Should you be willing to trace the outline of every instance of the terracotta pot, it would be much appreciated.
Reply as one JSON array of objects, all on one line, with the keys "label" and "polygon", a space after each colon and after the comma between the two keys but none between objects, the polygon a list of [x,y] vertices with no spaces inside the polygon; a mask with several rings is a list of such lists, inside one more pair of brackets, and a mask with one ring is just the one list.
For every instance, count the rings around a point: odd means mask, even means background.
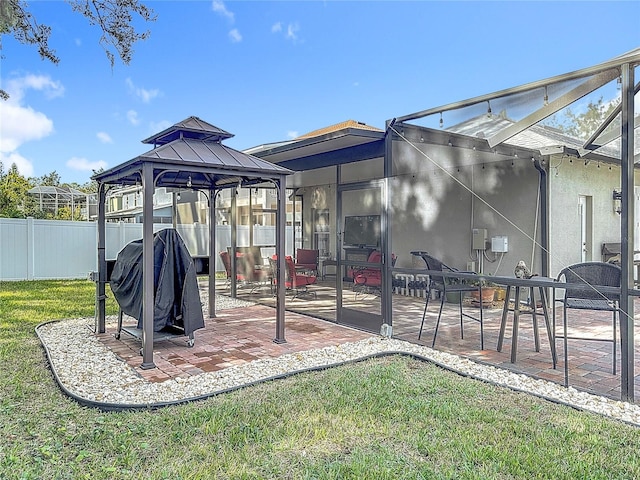
[{"label": "terracotta pot", "polygon": [[[490,287],[482,288],[482,304],[491,304],[493,301],[495,293],[495,288]],[[480,297],[479,291],[472,291],[471,294],[472,298],[479,303]]]}]

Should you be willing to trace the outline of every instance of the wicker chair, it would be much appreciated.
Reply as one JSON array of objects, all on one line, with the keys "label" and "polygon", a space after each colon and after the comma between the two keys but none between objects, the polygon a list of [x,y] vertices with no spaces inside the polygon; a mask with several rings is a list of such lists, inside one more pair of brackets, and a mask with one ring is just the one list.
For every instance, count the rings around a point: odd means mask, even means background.
[{"label": "wicker chair", "polygon": [[[424,310],[418,338],[421,338],[422,333],[430,298],[432,291],[438,291],[441,300],[439,312],[436,324],[432,344],[433,348],[435,344],[445,299],[448,293],[458,293],[461,338],[464,339],[463,326],[463,319],[466,318],[479,322],[480,326],[481,349],[484,349],[483,316],[482,293],[482,289],[481,285],[473,285],[436,275],[431,275],[429,279]],[[467,292],[473,292],[480,291],[480,309],[479,318],[465,313],[463,313],[463,294]],[[420,256],[424,260],[428,270],[447,272],[458,272],[459,270],[448,266],[433,257],[426,252],[420,251],[411,252],[412,255]],[[473,272],[463,272],[466,273],[475,273]]]},{"label": "wicker chair", "polygon": [[[555,338],[563,338],[564,346],[565,386],[568,386],[568,339],[575,339],[610,342],[613,344],[613,374],[616,375],[616,350],[617,336],[616,332],[617,314],[619,307],[619,294],[603,293],[598,290],[598,286],[620,287],[621,279],[621,267],[612,264],[601,262],[587,262],[577,264],[567,267],[560,272],[557,278],[559,282],[563,281],[569,284],[586,284],[593,288],[587,290],[566,288],[563,298],[557,301],[563,304],[563,336],[556,335]],[[569,309],[603,311],[612,312],[612,328],[613,334],[612,338],[599,338],[579,336],[571,336],[567,335],[568,313]]]}]

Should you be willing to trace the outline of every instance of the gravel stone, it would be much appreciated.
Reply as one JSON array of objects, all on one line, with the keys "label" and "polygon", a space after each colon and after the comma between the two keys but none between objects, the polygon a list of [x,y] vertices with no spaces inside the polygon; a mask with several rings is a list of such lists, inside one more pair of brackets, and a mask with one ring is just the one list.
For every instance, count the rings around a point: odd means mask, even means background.
[{"label": "gravel stone", "polygon": [[[57,321],[40,325],[36,331],[48,354],[52,367],[62,388],[87,403],[111,404],[120,408],[151,406],[205,397],[294,372],[336,365],[376,355],[398,353],[414,355],[464,375],[513,389],[640,426],[640,406],[591,394],[499,368],[477,363],[469,359],[407,342],[375,335],[365,340],[285,355],[275,359],[263,359],[213,372],[208,372],[188,377],[179,377],[160,382],[149,382],[102,344],[93,332],[94,318],[82,318]],[[252,305],[252,303],[220,295],[216,299],[216,310]],[[116,316],[107,317],[108,324],[115,325]],[[89,355],[93,362],[85,361]],[[202,302],[206,311],[206,301]]]}]

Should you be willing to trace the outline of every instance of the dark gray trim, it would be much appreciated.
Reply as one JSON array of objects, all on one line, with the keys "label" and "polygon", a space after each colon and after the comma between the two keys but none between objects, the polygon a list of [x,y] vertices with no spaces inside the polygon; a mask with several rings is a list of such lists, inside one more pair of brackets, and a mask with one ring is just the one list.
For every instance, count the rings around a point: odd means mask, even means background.
[{"label": "dark gray trim", "polygon": [[308,156],[304,157],[294,158],[278,162],[278,164],[295,171],[301,171],[356,162],[381,157],[384,155],[384,140],[377,140],[371,142]]},{"label": "dark gray trim", "polygon": [[634,139],[634,68],[629,64],[623,64],[622,69],[621,140],[621,176],[622,198],[621,229],[621,265],[622,269],[620,306],[621,312],[620,318],[621,326],[621,392],[622,400],[634,402],[634,300],[628,293],[633,287],[633,271],[631,267],[633,263],[634,239]]}]

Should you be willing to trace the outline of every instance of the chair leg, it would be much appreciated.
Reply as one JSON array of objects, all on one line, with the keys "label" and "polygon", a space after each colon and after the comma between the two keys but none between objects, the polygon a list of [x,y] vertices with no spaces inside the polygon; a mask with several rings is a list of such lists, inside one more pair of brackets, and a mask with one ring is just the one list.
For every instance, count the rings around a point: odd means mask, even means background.
[{"label": "chair leg", "polygon": [[613,312],[613,375],[616,375],[616,351],[617,337],[616,333],[617,313],[615,309]]},{"label": "chair leg", "polygon": [[429,301],[430,295],[430,291],[429,294],[427,296],[423,313],[422,320],[419,332],[418,340],[420,340],[423,329],[423,327],[425,320],[426,315]]},{"label": "chair leg", "polygon": [[480,330],[481,346],[481,350],[484,350],[484,343],[483,322],[483,310],[484,310],[482,302],[482,293],[480,296],[480,317],[479,321],[480,325]]},{"label": "chair leg", "polygon": [[444,303],[446,295],[445,294],[441,292],[441,300],[439,312],[437,320],[432,343],[432,348],[434,348],[436,340],[439,325],[442,313]]},{"label": "chair leg", "polygon": [[459,301],[459,307],[460,321],[460,325],[461,339],[464,339],[463,326],[463,319],[462,300],[463,294],[460,292],[458,297]]},{"label": "chair leg", "polygon": [[563,311],[563,332],[564,338],[563,336],[564,350],[564,367],[565,381],[564,386],[568,388],[568,353],[567,349],[568,345],[567,336],[567,309],[565,304]]}]

